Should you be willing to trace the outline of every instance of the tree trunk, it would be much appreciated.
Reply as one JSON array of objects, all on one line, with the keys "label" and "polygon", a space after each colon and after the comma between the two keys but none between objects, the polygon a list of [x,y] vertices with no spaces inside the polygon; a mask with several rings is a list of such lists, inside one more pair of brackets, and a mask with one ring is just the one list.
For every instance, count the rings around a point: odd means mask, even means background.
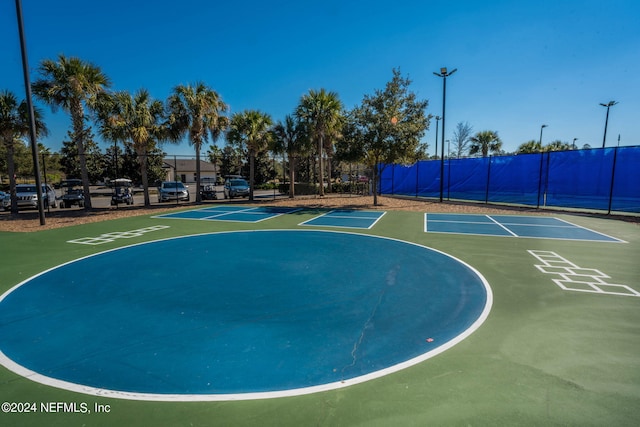
[{"label": "tree trunk", "polygon": [[18,210],[16,190],[15,164],[14,155],[14,149],[13,142],[8,145],[5,145],[6,149],[7,157],[7,166],[9,177],[9,184],[11,203],[11,214],[18,214]]},{"label": "tree trunk", "polygon": [[195,199],[197,204],[201,203],[200,184],[201,180],[200,173],[200,153],[201,145],[200,143],[196,143],[195,145],[194,143],[196,150],[196,182]]},{"label": "tree trunk", "polygon": [[372,186],[373,194],[374,206],[378,206],[378,191],[377,189],[378,185],[378,181],[381,174],[381,172],[379,169],[379,160],[377,160],[374,164],[372,169],[373,171]]},{"label": "tree trunk", "polygon": [[71,110],[72,124],[74,131],[74,138],[77,149],[80,166],[81,178],[83,183],[84,199],[84,210],[91,210],[92,206],[90,192],[90,185],[85,152],[84,139],[84,135],[85,131],[84,126],[84,114],[81,100],[72,100]]},{"label": "tree trunk", "polygon": [[253,201],[254,199],[254,180],[255,172],[254,168],[255,158],[255,153],[252,149],[249,154],[250,160],[250,174],[249,191],[250,189],[249,197],[249,201]]},{"label": "tree trunk", "polygon": [[295,196],[295,165],[296,167],[295,160],[295,156],[289,156],[289,178],[290,182],[289,189],[289,198],[294,198]]},{"label": "tree trunk", "polygon": [[149,208],[150,204],[150,200],[148,188],[147,162],[147,152],[138,153],[138,157],[140,165],[141,173],[141,177],[143,188],[144,202],[144,206]]},{"label": "tree trunk", "polygon": [[322,154],[323,142],[323,136],[321,133],[318,144],[318,173],[319,193],[320,197],[324,197],[324,187],[323,164]]}]

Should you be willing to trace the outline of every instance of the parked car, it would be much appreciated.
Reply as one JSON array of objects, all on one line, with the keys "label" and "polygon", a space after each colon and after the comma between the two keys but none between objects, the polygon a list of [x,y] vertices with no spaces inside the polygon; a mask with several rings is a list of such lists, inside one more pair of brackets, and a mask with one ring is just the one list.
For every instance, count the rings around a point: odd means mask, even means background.
[{"label": "parked car", "polygon": [[224,188],[224,198],[245,197],[249,197],[249,185],[245,179],[241,178],[229,178],[225,181]]},{"label": "parked car", "polygon": [[0,210],[4,210],[5,199],[9,200],[6,202],[8,207],[10,204],[10,193],[0,191]]},{"label": "parked car", "polygon": [[175,201],[190,201],[190,196],[188,188],[180,181],[163,181],[158,188],[158,202]]},{"label": "parked car", "polygon": [[60,187],[64,192],[61,197],[60,206],[62,208],[71,208],[71,206],[76,205],[80,207],[84,207],[84,192],[82,188],[82,180],[78,179],[69,179],[61,181]]},{"label": "parked car", "polygon": [[[29,208],[38,208],[38,199],[37,188],[35,184],[18,184],[16,187],[16,194],[18,209]],[[41,184],[44,207],[57,207],[57,203],[55,190],[48,184]],[[2,200],[2,208],[5,210],[11,210],[11,198],[5,196]]]}]

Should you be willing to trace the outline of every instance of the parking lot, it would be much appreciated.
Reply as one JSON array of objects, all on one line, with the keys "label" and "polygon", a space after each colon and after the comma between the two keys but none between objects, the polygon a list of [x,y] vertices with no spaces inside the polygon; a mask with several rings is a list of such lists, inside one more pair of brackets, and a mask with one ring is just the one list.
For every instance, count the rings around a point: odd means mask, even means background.
[{"label": "parking lot", "polygon": [[[91,188],[91,200],[93,208],[102,209],[111,208],[111,200],[112,188],[95,186]],[[163,206],[162,205],[170,206],[178,204],[185,205],[195,202],[196,198],[194,192],[195,184],[188,185],[190,193],[190,201],[172,201],[162,203],[158,202],[157,191],[155,187],[149,187],[149,196],[151,205]],[[285,197],[287,196],[271,190],[256,190],[254,193],[254,198],[259,200],[272,199]],[[144,196],[142,188],[134,187],[134,201],[133,206],[144,206]],[[215,186],[217,200],[202,200],[206,203],[214,203],[224,199],[223,186]],[[50,210],[64,209],[65,210],[77,210],[84,209],[75,205],[69,208],[60,208],[60,202],[57,208],[47,208]],[[56,199],[59,201],[62,195],[62,189],[56,189]],[[226,202],[230,202],[248,200],[245,198],[239,198],[235,199],[227,199]],[[130,205],[121,204],[116,207],[122,209],[130,208]],[[0,215],[9,213],[6,211],[0,211]]]}]

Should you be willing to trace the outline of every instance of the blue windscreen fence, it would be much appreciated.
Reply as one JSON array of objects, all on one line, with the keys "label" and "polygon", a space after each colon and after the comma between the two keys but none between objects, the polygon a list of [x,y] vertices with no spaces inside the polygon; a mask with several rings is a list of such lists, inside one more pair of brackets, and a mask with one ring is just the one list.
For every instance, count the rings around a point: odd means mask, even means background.
[{"label": "blue windscreen fence", "polygon": [[464,200],[481,202],[598,210],[640,213],[640,146],[561,151],[505,156],[420,161],[412,165],[384,165],[380,175],[380,193],[420,197],[438,198],[442,195],[446,200]]}]

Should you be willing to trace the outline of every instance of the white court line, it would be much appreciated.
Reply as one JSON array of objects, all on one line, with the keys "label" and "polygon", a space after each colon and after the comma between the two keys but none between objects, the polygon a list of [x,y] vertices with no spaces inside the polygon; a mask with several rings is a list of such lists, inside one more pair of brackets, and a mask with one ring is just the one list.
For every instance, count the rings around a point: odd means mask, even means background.
[{"label": "white court line", "polygon": [[625,241],[606,234],[595,231],[577,224],[574,224],[560,218],[555,218],[560,221],[564,222],[578,228],[580,228],[599,235],[609,238],[621,243],[629,243]]},{"label": "white court line", "polygon": [[[360,216],[351,215],[330,215],[338,210],[332,210],[324,214],[320,215],[298,224],[300,226],[316,226],[321,227],[344,228],[370,229],[374,227],[377,223],[387,212],[385,211],[380,213],[380,215],[376,218]],[[374,220],[370,226],[366,227],[357,227],[346,225],[339,225],[317,224],[307,224],[309,223],[329,215],[333,218],[344,219],[346,220],[351,219],[370,220]],[[374,212],[379,213],[376,211],[366,211],[369,212]]]},{"label": "white court line", "polygon": [[516,237],[520,237],[515,233],[513,232],[509,229],[488,215],[485,216],[492,221],[494,223],[502,228],[513,236]]}]

